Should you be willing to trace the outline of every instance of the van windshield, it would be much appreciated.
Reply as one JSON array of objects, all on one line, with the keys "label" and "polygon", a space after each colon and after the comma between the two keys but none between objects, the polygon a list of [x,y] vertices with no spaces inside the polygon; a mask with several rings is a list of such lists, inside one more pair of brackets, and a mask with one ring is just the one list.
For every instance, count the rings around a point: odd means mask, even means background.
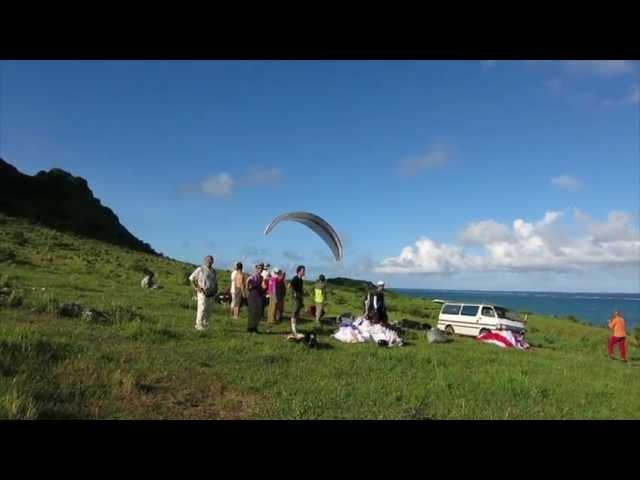
[{"label": "van windshield", "polygon": [[521,318],[520,315],[513,311],[500,307],[494,307],[496,313],[499,318],[505,319],[513,321],[523,322],[522,316]]}]

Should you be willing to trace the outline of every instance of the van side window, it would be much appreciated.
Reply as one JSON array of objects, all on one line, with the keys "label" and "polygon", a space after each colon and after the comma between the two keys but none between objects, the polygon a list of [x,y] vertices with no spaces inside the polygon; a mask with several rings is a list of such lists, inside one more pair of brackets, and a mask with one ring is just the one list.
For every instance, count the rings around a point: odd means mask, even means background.
[{"label": "van side window", "polygon": [[482,310],[482,316],[491,317],[495,317],[495,314],[492,308],[488,307],[483,307]]},{"label": "van side window", "polygon": [[479,306],[474,306],[466,305],[462,307],[461,315],[470,316],[476,316],[479,309]]},{"label": "van side window", "polygon": [[443,307],[442,312],[444,314],[458,315],[460,311],[461,306],[459,305],[448,305],[448,304]]}]

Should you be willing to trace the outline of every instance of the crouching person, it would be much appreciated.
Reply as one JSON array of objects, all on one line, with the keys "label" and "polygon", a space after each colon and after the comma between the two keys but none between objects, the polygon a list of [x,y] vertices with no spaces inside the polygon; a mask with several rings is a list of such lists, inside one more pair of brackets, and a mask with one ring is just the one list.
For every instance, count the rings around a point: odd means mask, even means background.
[{"label": "crouching person", "polygon": [[163,288],[162,286],[155,282],[155,275],[153,271],[148,270],[145,275],[141,282],[141,287],[144,288],[155,289],[159,289]]},{"label": "crouching person", "polygon": [[216,272],[213,268],[214,260],[213,256],[206,256],[201,266],[198,268],[188,277],[196,291],[197,297],[196,330],[202,331],[208,328],[210,313],[213,306],[213,301],[218,289],[217,278]]}]

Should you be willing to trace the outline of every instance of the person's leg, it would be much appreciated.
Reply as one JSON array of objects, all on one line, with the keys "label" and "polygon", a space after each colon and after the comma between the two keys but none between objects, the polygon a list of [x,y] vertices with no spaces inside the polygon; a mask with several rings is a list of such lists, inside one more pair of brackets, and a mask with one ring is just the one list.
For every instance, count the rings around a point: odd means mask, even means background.
[{"label": "person's leg", "polygon": [[274,317],[275,323],[279,323],[280,322],[281,314],[281,302],[276,300],[275,302],[275,306]]},{"label": "person's leg", "polygon": [[616,337],[611,336],[609,340],[608,347],[608,354],[609,358],[613,358],[613,353],[615,342],[616,344],[615,339]]},{"label": "person's leg", "polygon": [[239,312],[240,304],[242,296],[240,291],[236,290],[234,293],[232,301],[232,308],[233,318],[237,319],[238,317],[239,319]]},{"label": "person's leg", "polygon": [[250,298],[248,300],[248,316],[247,331],[251,331],[254,327],[256,312],[256,302],[254,299]]},{"label": "person's leg", "polygon": [[315,319],[317,324],[320,325],[320,319],[321,317],[323,304],[321,303],[316,303]]},{"label": "person's leg", "polygon": [[229,313],[232,317],[234,316],[236,301],[236,292],[234,291],[235,292],[231,292],[231,302],[229,308]]},{"label": "person's leg", "polygon": [[256,316],[256,320],[254,328],[257,331],[258,326],[260,322],[264,319],[265,313],[265,304],[263,299],[259,304],[259,311],[257,315]]},{"label": "person's leg", "polygon": [[208,329],[209,325],[209,322],[212,310],[213,309],[214,297],[206,297],[205,295],[204,300],[204,308],[203,315],[202,324],[205,329]]},{"label": "person's leg", "polygon": [[269,301],[268,310],[267,320],[269,324],[275,324],[276,320],[276,302],[275,298],[271,297],[270,297]]},{"label": "person's leg", "polygon": [[205,303],[206,299],[205,295],[201,292],[197,292],[197,302],[196,323],[195,328],[198,330],[203,330],[204,328],[203,323],[203,319],[205,311]]},{"label": "person's leg", "polygon": [[294,301],[293,311],[291,321],[292,334],[297,335],[298,333],[296,328],[297,324],[297,321],[301,312],[303,308],[303,304],[301,300],[296,298]]},{"label": "person's leg", "polygon": [[623,361],[626,361],[626,338],[624,337],[622,337],[619,342],[620,346],[621,357]]}]

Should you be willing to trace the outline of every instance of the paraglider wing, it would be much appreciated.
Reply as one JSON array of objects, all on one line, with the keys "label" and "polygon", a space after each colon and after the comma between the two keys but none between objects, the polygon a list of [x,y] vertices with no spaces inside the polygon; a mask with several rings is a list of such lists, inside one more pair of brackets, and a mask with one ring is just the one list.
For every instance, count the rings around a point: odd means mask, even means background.
[{"label": "paraglider wing", "polygon": [[264,233],[267,236],[279,222],[286,221],[292,221],[300,223],[306,226],[316,233],[328,245],[337,261],[341,261],[342,257],[343,249],[341,240],[333,228],[325,220],[314,214],[306,212],[291,212],[276,217],[266,229]]}]

